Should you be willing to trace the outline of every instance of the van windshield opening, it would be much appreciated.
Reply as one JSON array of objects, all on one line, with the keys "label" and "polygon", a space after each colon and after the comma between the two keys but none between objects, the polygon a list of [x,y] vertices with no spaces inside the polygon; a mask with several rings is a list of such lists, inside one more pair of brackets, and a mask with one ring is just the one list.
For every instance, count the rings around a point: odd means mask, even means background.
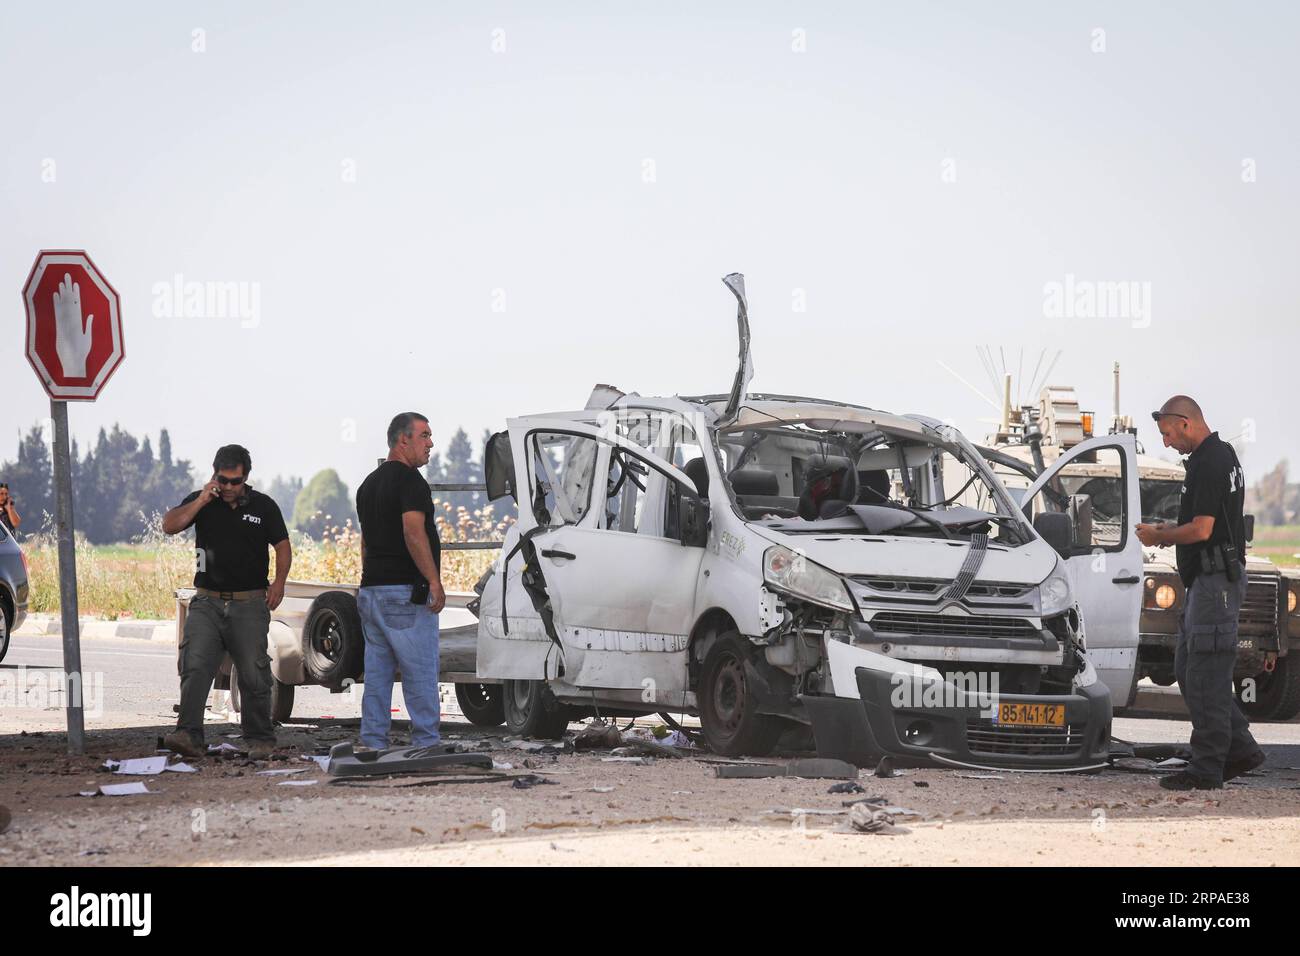
[{"label": "van windshield opening", "polygon": [[1007,512],[986,482],[984,472],[970,461],[962,448],[936,440],[928,441],[879,429],[861,432],[821,431],[796,422],[719,432],[718,439],[724,474],[743,517],[788,533],[881,534],[966,539],[979,532],[1014,547],[1029,540],[1020,516]]}]

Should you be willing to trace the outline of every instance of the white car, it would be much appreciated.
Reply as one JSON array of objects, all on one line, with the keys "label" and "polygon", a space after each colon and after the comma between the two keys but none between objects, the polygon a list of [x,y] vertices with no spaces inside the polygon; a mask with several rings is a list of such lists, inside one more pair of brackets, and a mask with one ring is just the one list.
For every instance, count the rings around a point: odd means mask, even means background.
[{"label": "white car", "polygon": [[[1088,643],[1136,642],[1141,580],[1141,548],[1132,534],[1119,554],[1075,554],[1070,511],[1046,507],[1033,524],[960,431],[937,420],[820,399],[745,394],[751,370],[743,278],[724,279],[740,302],[741,366],[729,395],[647,398],[599,385],[584,410],[515,417],[486,446],[485,467],[489,498],[514,495],[520,516],[478,589],[477,677],[504,683],[505,718],[512,732],[555,737],[575,715],[697,714],[707,743],[720,754],[765,754],[795,725],[812,726],[818,753],[867,765],[883,754],[969,766],[1080,767],[1106,762],[1114,688],[1127,692],[1133,672],[1109,674],[1111,690],[1087,660]],[[1056,475],[1050,468],[1025,495],[1026,506]],[[1109,436],[1131,463],[1132,436]],[[1126,493],[1137,502],[1136,469],[1126,468]]]}]

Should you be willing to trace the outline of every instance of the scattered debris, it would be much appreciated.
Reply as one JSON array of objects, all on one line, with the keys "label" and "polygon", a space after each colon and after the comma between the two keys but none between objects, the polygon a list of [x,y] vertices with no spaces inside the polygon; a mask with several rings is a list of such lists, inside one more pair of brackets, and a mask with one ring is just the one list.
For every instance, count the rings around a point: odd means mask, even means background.
[{"label": "scattered debris", "polygon": [[600,721],[593,721],[575,736],[573,740],[574,749],[578,751],[594,749],[610,749],[620,746],[623,738],[616,725],[612,723],[606,724]]},{"label": "scattered debris", "polygon": [[798,777],[808,779],[834,779],[857,780],[858,768],[845,761],[827,758],[807,758],[794,760],[785,765],[741,764],[723,764],[715,766],[716,777],[727,779],[755,779],[777,777]]},{"label": "scattered debris", "polygon": [[546,784],[555,784],[555,781],[549,780],[541,776],[534,774],[524,774],[513,779],[512,786],[513,789],[529,789],[535,786]]},{"label": "scattered debris", "polygon": [[831,794],[858,793],[864,793],[865,789],[860,784],[855,781],[847,781],[832,785],[827,792]]},{"label": "scattered debris", "polygon": [[923,788],[927,788],[931,785],[927,781],[919,780],[914,780],[913,783],[914,787]]},{"label": "scattered debris", "polygon": [[188,773],[197,773],[198,769],[185,762],[176,762],[165,767],[165,771]]},{"label": "scattered debris", "polygon": [[960,773],[955,775],[961,779],[988,780],[1000,780],[1004,779],[1001,775],[995,774]]},{"label": "scattered debris", "polygon": [[356,754],[351,743],[343,742],[331,748],[328,773],[336,777],[367,775],[387,775],[425,772],[452,767],[472,767],[492,770],[492,757],[485,754],[454,753],[454,746],[438,745],[427,747],[392,748],[384,750],[368,750]]},{"label": "scattered debris", "polygon": [[911,832],[908,828],[895,825],[895,814],[889,812],[892,808],[880,808],[866,802],[859,802],[849,808],[849,823],[852,828],[860,832],[882,835],[904,835]]},{"label": "scattered debris", "polygon": [[242,751],[237,747],[226,742],[218,744],[209,744],[206,751],[210,754],[233,753],[241,753]]},{"label": "scattered debris", "polygon": [[161,773],[166,769],[167,759],[166,755],[140,758],[130,758],[120,761],[111,759],[106,761],[102,768],[119,775],[155,775]]},{"label": "scattered debris", "polygon": [[306,779],[304,780],[287,780],[279,782],[277,785],[282,786],[313,786],[322,782],[318,779]]},{"label": "scattered debris", "polygon": [[329,755],[301,755],[300,760],[315,762],[322,771],[328,771],[329,762],[330,758]]},{"label": "scattered debris", "polygon": [[602,762],[621,763],[637,766],[644,766],[648,765],[652,762],[652,758],[647,758],[639,756],[611,756],[602,758]]},{"label": "scattered debris", "polygon": [[508,762],[502,762],[494,760],[492,762],[493,770],[504,771],[514,770],[514,765]]},{"label": "scattered debris", "polygon": [[137,781],[132,783],[112,784],[101,785],[97,790],[81,791],[79,795],[91,797],[102,795],[107,796],[124,796],[140,794],[154,794],[160,792],[148,789],[144,782]]},{"label": "scattered debris", "polygon": [[895,768],[891,757],[886,756],[881,758],[874,771],[874,776],[881,778],[891,778],[900,777],[908,775],[907,771],[900,770]]},{"label": "scattered debris", "polygon": [[294,775],[307,772],[307,768],[279,768],[256,771],[256,775],[272,776],[289,775]]}]

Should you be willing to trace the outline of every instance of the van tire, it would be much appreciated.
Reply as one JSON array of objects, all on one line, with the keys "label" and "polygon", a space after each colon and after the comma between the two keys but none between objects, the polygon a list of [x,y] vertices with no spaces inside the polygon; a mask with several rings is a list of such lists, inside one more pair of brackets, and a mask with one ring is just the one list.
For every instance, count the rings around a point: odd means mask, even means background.
[{"label": "van tire", "polygon": [[475,726],[494,727],[501,725],[505,720],[504,693],[503,688],[500,684],[458,683],[454,685],[456,698],[463,714]]},{"label": "van tire", "polygon": [[333,689],[341,689],[345,680],[359,680],[364,666],[364,635],[355,597],[340,591],[329,591],[319,595],[311,605],[302,632],[302,659],[304,668],[311,681]]},{"label": "van tire", "polygon": [[765,756],[771,753],[785,728],[786,722],[780,718],[758,713],[752,689],[748,687],[745,675],[746,663],[763,666],[756,658],[753,646],[737,632],[729,631],[720,635],[710,648],[704,659],[698,691],[700,719],[705,740],[714,752],[726,756]]},{"label": "van tire", "polygon": [[511,733],[527,737],[551,740],[560,738],[566,730],[570,719],[569,709],[557,700],[545,681],[533,680],[505,680],[503,687],[503,714],[506,725]]},{"label": "van tire", "polygon": [[1251,720],[1283,721],[1290,719],[1300,712],[1300,666],[1300,662],[1289,655],[1277,659],[1274,672],[1262,672],[1254,677],[1256,685],[1256,700],[1251,702],[1238,701],[1242,711]]}]

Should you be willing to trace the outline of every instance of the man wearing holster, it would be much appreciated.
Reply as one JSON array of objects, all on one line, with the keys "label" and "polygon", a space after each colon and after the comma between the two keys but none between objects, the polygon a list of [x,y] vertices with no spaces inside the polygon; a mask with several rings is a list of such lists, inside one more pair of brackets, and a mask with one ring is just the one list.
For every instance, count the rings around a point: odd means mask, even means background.
[{"label": "man wearing holster", "polygon": [[1245,490],[1244,473],[1233,448],[1208,428],[1199,405],[1188,396],[1177,395],[1152,414],[1166,445],[1187,456],[1177,524],[1136,525],[1137,538],[1146,546],[1175,546],[1177,567],[1186,592],[1175,652],[1175,673],[1192,722],[1192,759],[1185,771],[1161,778],[1160,785],[1170,790],[1220,789],[1223,783],[1265,763],[1265,756],[1248,729],[1249,725],[1233,695],[1233,676],[1238,644],[1238,616],[1247,588],[1243,507]]},{"label": "man wearing holster", "polygon": [[[246,448],[230,444],[217,450],[211,480],[164,515],[163,531],[173,535],[195,526],[197,570],[194,580],[196,592],[189,605],[179,653],[180,705],[176,730],[164,738],[165,747],[189,757],[204,756],[204,716],[206,700],[225,653],[229,653],[237,674],[241,700],[241,728],[252,759],[268,759],[276,746],[270,699],[272,678],[267,643],[271,612],[281,603],[291,562],[291,547],[282,514],[275,500],[246,484],[252,461]],[[275,580],[268,585],[269,546],[276,554]]]}]

